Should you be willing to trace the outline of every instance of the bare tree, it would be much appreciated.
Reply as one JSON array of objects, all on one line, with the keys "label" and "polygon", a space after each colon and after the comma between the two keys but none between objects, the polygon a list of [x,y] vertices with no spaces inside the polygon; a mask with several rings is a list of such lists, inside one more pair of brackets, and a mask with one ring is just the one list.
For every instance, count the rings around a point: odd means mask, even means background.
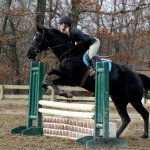
[{"label": "bare tree", "polygon": [[46,8],[46,0],[37,0],[37,4],[36,15],[36,25],[44,25],[44,21]]},{"label": "bare tree", "polygon": [[[12,66],[12,68],[15,70],[12,72],[12,76],[15,80],[14,79],[15,84],[19,84],[18,85],[20,84],[19,76],[20,74],[19,67],[20,69],[19,64],[19,57],[17,51],[17,42],[16,37],[17,33],[16,32],[16,28],[13,20],[11,15],[7,14],[4,17],[4,22],[2,28],[2,35],[7,35],[9,33],[10,38],[11,36],[10,40],[7,40],[7,45],[5,45],[5,51],[6,51],[5,53],[8,59],[8,60]],[[6,0],[5,2],[5,6],[4,6],[7,11],[9,12],[10,10],[11,5],[12,1],[13,0]]]}]

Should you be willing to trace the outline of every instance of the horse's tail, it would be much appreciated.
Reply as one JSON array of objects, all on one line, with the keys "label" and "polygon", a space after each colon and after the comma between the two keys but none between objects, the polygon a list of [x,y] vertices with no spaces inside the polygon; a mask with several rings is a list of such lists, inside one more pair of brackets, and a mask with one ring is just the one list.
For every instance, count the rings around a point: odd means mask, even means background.
[{"label": "horse's tail", "polygon": [[145,91],[146,91],[150,90],[150,78],[147,76],[143,74],[139,74],[141,73],[137,74],[139,75],[143,83],[143,84]]}]

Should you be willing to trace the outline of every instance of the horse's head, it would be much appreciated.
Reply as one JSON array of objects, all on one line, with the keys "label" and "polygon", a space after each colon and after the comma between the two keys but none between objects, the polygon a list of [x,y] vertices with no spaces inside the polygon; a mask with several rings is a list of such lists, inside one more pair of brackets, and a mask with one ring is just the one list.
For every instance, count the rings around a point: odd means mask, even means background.
[{"label": "horse's head", "polygon": [[[35,59],[36,55],[41,52],[50,48],[59,60],[64,58],[65,57],[67,56],[65,55],[73,52],[72,50],[75,48],[75,45],[73,45],[70,37],[62,32],[55,28],[48,29],[44,27],[41,27],[37,26],[37,29],[38,31],[34,37],[31,45],[28,51],[27,57],[30,59]],[[79,51],[74,51],[74,52],[78,52]]]},{"label": "horse's head", "polygon": [[44,27],[41,27],[37,26],[37,29],[38,31],[35,35],[32,42],[30,47],[28,51],[27,57],[30,59],[35,59],[36,55],[41,52],[48,49],[48,43],[46,38],[45,35],[47,31],[48,30]]}]

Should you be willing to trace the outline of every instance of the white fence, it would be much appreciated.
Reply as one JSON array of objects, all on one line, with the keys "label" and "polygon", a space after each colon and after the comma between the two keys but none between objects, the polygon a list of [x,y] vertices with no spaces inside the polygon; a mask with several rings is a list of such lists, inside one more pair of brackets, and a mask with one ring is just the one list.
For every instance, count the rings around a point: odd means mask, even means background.
[{"label": "white fence", "polygon": [[[23,90],[26,91],[24,90],[28,91],[29,90],[29,86],[27,85],[0,85],[0,100],[7,99],[28,99],[29,94],[14,94],[10,92],[7,91],[10,90],[21,90],[22,92],[19,93],[23,93]],[[92,96],[73,96],[73,98],[66,98],[62,96],[56,95],[55,96],[53,88],[49,86],[49,87],[51,90],[51,94],[49,95],[44,95],[43,98],[45,99],[54,100],[58,99],[63,100],[61,99],[66,100],[70,100],[81,101],[79,100],[88,101],[94,101],[95,98]],[[59,86],[60,89],[65,91],[82,92],[87,92],[88,94],[88,91],[80,87],[76,87],[64,86]]]},{"label": "white fence", "polygon": [[[49,95],[43,95],[43,99],[52,100],[52,101],[57,100],[62,100],[79,101],[89,101],[93,102],[95,98],[96,97],[91,96],[91,93],[90,96],[88,91],[80,87],[63,86],[59,86],[59,89],[66,91],[78,92],[82,92],[83,94],[83,92],[88,93],[87,95],[89,96],[83,96],[84,95],[80,96],[79,94],[75,94],[79,96],[73,96],[73,98],[66,98],[63,96],[55,95],[53,88],[50,86],[49,85],[49,89],[51,89],[51,94]],[[28,91],[29,90],[29,86],[27,85],[0,85],[0,100],[11,99],[28,99],[29,94],[16,94],[7,91],[10,90],[17,90],[17,89],[22,91],[22,92],[19,93],[23,93],[23,91],[24,90]],[[150,99],[147,99],[143,97],[142,102],[145,103],[147,102],[150,103]],[[25,92],[27,93],[29,92]],[[111,99],[110,100],[111,102]]]}]

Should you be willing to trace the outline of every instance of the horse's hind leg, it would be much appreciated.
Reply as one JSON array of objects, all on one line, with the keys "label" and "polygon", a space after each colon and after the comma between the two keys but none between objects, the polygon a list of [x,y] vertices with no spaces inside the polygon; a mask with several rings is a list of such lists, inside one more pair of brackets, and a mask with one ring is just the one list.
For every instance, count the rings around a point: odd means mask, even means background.
[{"label": "horse's hind leg", "polygon": [[117,111],[120,116],[122,120],[122,124],[118,130],[117,129],[116,137],[119,138],[119,137],[124,130],[130,122],[130,118],[127,112],[127,104],[122,104],[119,102],[120,103],[116,102],[118,103],[114,103],[116,107]]},{"label": "horse's hind leg", "polygon": [[144,132],[142,136],[140,137],[144,138],[148,138],[149,130],[149,112],[143,107],[145,106],[143,106],[141,101],[139,102],[135,101],[130,103],[132,104],[132,105],[137,111],[138,112],[140,113],[144,121]]}]

